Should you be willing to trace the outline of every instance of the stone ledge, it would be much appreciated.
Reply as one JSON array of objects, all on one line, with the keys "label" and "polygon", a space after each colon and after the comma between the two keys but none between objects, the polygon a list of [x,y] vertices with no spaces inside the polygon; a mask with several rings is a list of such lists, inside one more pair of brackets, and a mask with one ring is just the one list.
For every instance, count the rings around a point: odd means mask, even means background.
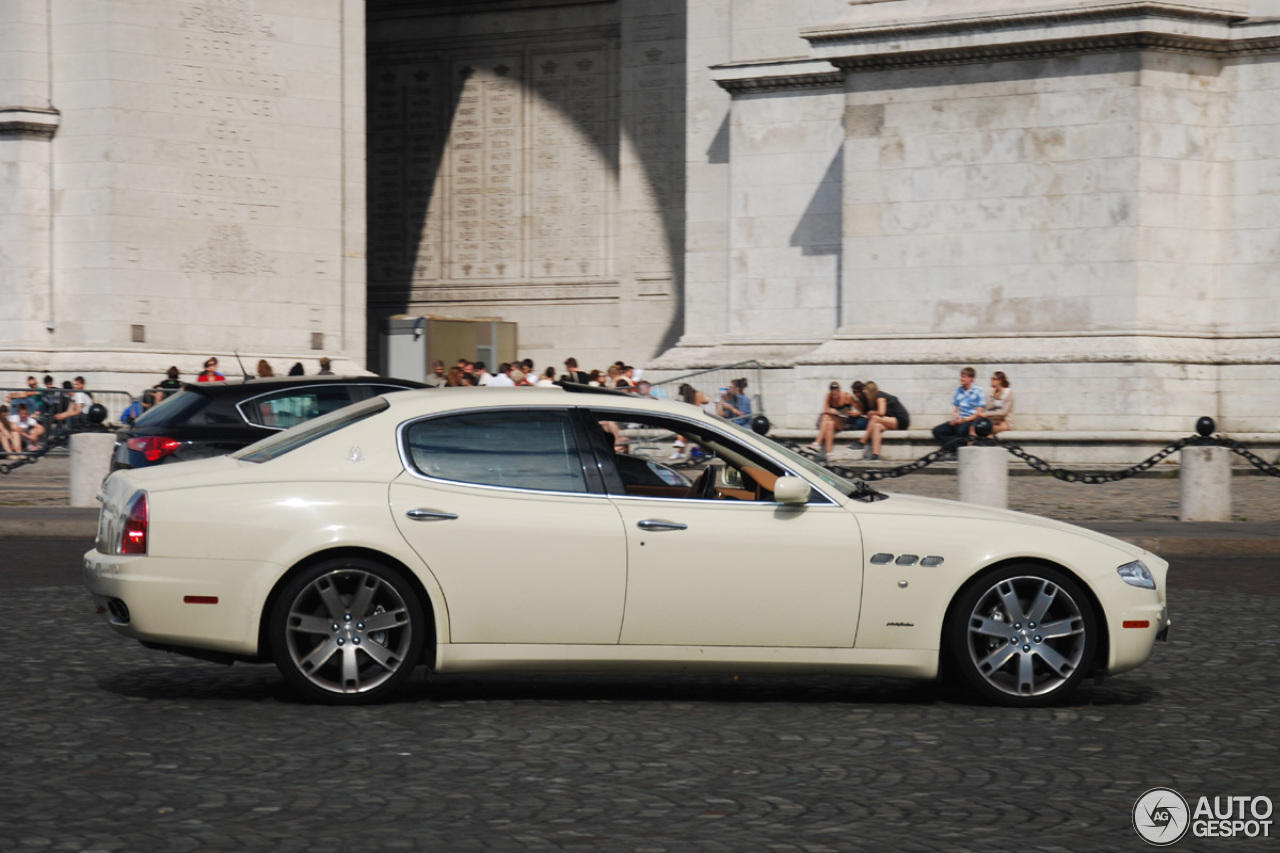
[{"label": "stone ledge", "polygon": [[1027,10],[991,9],[983,12],[916,19],[846,21],[802,29],[801,36],[809,41],[816,56],[846,70],[868,70],[973,63],[1128,50],[1154,50],[1223,56],[1280,50],[1280,34],[1258,27],[1246,36],[1234,29],[1249,18],[1241,11],[1203,5],[1136,0],[1060,8],[1045,7]]},{"label": "stone ledge", "polygon": [[711,78],[723,89],[734,94],[752,94],[783,90],[828,89],[843,87],[843,74],[825,60],[799,59],[769,60],[757,62],[728,63],[711,67]]},{"label": "stone ledge", "polygon": [[55,135],[60,123],[60,112],[54,109],[16,106],[0,107],[0,136],[21,136],[43,138],[50,138]]}]

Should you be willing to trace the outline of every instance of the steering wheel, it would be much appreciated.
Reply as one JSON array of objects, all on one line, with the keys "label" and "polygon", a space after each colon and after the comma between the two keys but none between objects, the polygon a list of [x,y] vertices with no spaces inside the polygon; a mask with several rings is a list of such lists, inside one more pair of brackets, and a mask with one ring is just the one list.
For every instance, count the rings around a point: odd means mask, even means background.
[{"label": "steering wheel", "polygon": [[687,497],[706,500],[714,498],[716,478],[714,466],[708,465],[702,472],[690,489]]}]

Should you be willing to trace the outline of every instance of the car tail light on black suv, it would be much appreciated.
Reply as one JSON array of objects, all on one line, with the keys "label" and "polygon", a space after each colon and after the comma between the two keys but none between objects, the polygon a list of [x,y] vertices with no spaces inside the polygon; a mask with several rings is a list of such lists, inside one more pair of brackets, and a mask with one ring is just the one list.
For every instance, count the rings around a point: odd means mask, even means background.
[{"label": "car tail light on black suv", "polygon": [[148,462],[156,462],[173,453],[181,446],[181,442],[175,439],[159,436],[142,436],[127,439],[126,445],[129,450],[141,452]]}]

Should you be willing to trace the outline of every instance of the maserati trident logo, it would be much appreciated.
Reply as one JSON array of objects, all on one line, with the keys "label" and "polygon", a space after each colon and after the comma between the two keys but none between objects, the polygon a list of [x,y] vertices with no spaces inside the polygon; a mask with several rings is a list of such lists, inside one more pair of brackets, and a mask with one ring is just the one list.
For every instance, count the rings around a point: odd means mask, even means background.
[{"label": "maserati trident logo", "polygon": [[1132,818],[1133,826],[1141,838],[1148,843],[1157,846],[1169,846],[1180,840],[1186,833],[1190,824],[1190,814],[1187,802],[1179,793],[1169,788],[1158,787],[1146,791],[1134,804]]}]

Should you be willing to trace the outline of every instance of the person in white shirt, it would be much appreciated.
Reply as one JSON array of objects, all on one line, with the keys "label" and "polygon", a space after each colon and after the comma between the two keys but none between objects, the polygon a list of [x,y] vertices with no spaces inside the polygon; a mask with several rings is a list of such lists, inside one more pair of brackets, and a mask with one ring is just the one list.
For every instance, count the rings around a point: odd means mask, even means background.
[{"label": "person in white shirt", "polygon": [[502,363],[497,374],[490,376],[488,383],[481,383],[487,385],[487,387],[514,387],[515,383],[510,375],[512,366],[508,363]]},{"label": "person in white shirt", "polygon": [[476,384],[479,386],[488,386],[493,379],[493,375],[487,371],[487,365],[482,361],[476,361],[474,365],[473,373],[478,377]]},{"label": "person in white shirt", "polygon": [[85,381],[83,376],[76,376],[73,381],[73,392],[70,403],[65,411],[53,414],[56,421],[69,421],[76,423],[83,419],[92,403],[92,398],[85,390]]}]

